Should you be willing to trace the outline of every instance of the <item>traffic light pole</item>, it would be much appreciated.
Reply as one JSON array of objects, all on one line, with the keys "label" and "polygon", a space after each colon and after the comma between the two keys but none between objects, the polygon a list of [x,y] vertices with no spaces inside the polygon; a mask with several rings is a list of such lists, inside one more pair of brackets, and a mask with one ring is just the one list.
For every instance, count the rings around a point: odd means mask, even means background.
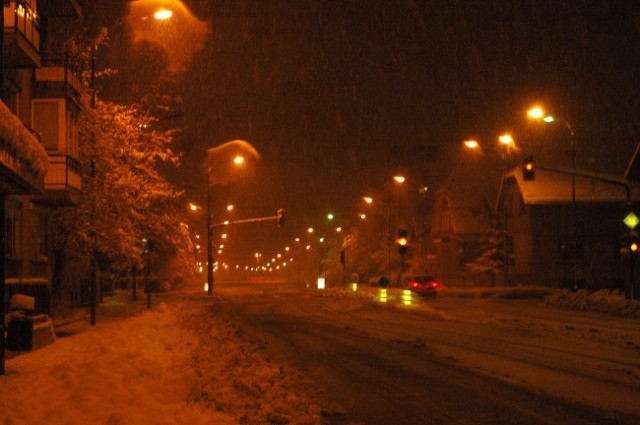
[{"label": "traffic light pole", "polygon": [[278,225],[282,225],[284,221],[284,211],[279,211],[278,215],[273,216],[259,217],[253,218],[236,220],[232,221],[227,221],[210,225],[209,228],[210,230],[216,228],[239,224],[252,223],[268,221],[278,221]]},{"label": "traffic light pole", "polygon": [[214,271],[213,238],[213,229],[231,225],[269,221],[277,221],[278,226],[284,225],[285,213],[282,208],[278,209],[275,216],[270,216],[228,221],[212,224],[211,221],[209,192],[207,192],[207,272],[207,293],[210,297],[213,293]]}]

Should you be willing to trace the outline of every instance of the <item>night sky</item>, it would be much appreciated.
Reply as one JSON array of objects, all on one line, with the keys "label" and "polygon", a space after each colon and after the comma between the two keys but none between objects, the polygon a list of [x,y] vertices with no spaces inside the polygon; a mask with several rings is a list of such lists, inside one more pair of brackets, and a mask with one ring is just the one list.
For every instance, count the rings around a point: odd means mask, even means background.
[{"label": "night sky", "polygon": [[492,145],[500,132],[511,131],[519,147],[550,163],[562,163],[569,141],[562,128],[542,128],[526,121],[526,109],[537,101],[570,123],[575,133],[578,166],[622,176],[640,134],[640,3],[633,1],[529,1],[313,0],[185,0],[193,13],[208,24],[211,31],[203,47],[180,78],[183,92],[182,124],[185,128],[177,143],[186,156],[177,184],[187,186],[187,195],[204,203],[204,150],[234,139],[245,139],[258,149],[262,158],[250,175],[234,188],[237,215],[250,216],[273,213],[281,206],[288,212],[287,228],[247,226],[241,239],[251,252],[291,237],[309,225],[317,225],[327,211],[353,214],[363,193],[380,187],[392,171],[392,150],[432,144],[445,150],[472,136]]}]

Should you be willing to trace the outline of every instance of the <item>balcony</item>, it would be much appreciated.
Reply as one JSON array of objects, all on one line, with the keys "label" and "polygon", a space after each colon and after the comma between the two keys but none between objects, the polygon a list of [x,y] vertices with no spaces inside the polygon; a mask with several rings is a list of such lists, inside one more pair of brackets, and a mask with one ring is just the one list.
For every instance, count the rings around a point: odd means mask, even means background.
[{"label": "balcony", "polygon": [[4,103],[0,101],[0,192],[4,194],[38,194],[44,189],[43,177],[46,172],[48,164],[48,157],[37,135],[23,124],[9,109]]},{"label": "balcony", "polygon": [[19,157],[9,145],[4,140],[0,140],[0,193],[5,194],[36,194],[41,192],[43,188],[43,180],[42,176],[37,174],[29,165],[27,161]]},{"label": "balcony", "polygon": [[88,98],[85,98],[86,94],[82,83],[66,58],[54,58],[44,57],[42,63],[42,67],[35,70],[35,83],[33,89],[34,97],[39,98],[62,98],[72,100],[78,108],[85,109],[88,104]]},{"label": "balcony", "polygon": [[40,66],[40,27],[39,18],[36,12],[30,5],[31,3],[24,0],[12,0],[4,4],[4,44],[5,62],[8,67],[21,67]]},{"label": "balcony", "polygon": [[56,153],[49,153],[49,167],[44,179],[44,186],[45,190],[43,195],[38,197],[35,201],[40,204],[55,206],[73,206],[79,204],[82,187],[81,166],[78,160],[68,155]]}]

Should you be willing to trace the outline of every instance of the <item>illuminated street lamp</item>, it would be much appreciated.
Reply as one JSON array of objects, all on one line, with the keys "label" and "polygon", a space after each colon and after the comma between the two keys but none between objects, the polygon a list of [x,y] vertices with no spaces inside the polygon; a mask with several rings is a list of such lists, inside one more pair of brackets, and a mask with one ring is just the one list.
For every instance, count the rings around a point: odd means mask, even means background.
[{"label": "illuminated street lamp", "polygon": [[467,148],[472,149],[476,149],[480,148],[480,147],[479,143],[475,140],[465,140],[463,143]]},{"label": "illuminated street lamp", "polygon": [[162,21],[162,20],[166,20],[171,18],[173,15],[173,11],[169,9],[161,8],[154,13],[154,19]]},{"label": "illuminated street lamp", "polygon": [[[483,155],[485,151],[495,151],[496,148],[490,145],[489,146],[481,145],[477,140],[473,139],[469,139],[462,142],[465,148],[469,150],[476,151],[480,152]],[[499,144],[506,148],[508,152],[511,148],[515,147],[515,142],[512,136],[508,132],[498,136],[498,140]]]},{"label": "illuminated street lamp", "polygon": [[[230,184],[231,179],[229,173],[233,167],[237,167],[244,164],[247,156],[259,159],[259,154],[255,148],[247,142],[242,140],[234,140],[207,150],[207,191],[206,191],[207,203],[207,294],[211,296],[213,291],[214,275],[213,234],[211,211],[211,190],[213,186]],[[213,172],[215,168],[216,173]]]},{"label": "illuminated street lamp", "polygon": [[544,111],[541,107],[537,106],[532,108],[528,111],[528,114],[529,118],[536,120],[541,120],[545,122],[550,123],[555,121],[555,118],[551,115],[546,115]]},{"label": "illuminated street lamp", "polygon": [[514,141],[511,135],[507,133],[504,134],[499,136],[499,138],[498,138],[500,143],[508,147],[510,147],[514,145]]}]

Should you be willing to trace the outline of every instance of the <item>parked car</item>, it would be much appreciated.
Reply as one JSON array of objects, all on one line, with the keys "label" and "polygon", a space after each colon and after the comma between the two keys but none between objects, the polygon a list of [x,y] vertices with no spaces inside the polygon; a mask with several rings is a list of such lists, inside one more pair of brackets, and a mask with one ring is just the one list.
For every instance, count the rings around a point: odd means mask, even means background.
[{"label": "parked car", "polygon": [[423,276],[417,276],[409,278],[407,284],[409,289],[413,292],[422,296],[426,298],[435,299],[437,296],[438,290],[444,286],[431,276],[425,275]]}]

